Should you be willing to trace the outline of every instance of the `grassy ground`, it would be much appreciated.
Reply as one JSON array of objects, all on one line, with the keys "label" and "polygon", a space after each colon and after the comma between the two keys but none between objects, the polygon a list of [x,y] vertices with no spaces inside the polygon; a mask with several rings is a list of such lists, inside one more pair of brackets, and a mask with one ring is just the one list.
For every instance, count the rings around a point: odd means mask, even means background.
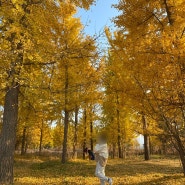
[{"label": "grassy ground", "polygon": [[[45,185],[49,184],[54,185],[99,185],[99,181],[94,175],[95,161],[86,161],[78,160],[69,162],[63,166],[58,159],[42,157],[26,157],[24,158],[16,157],[15,166],[15,185]],[[183,178],[182,170],[180,166],[179,160],[175,159],[154,159],[150,161],[146,162],[139,159],[133,160],[109,160],[109,163],[106,169],[107,175],[113,177],[114,185],[185,185],[185,178]]]}]

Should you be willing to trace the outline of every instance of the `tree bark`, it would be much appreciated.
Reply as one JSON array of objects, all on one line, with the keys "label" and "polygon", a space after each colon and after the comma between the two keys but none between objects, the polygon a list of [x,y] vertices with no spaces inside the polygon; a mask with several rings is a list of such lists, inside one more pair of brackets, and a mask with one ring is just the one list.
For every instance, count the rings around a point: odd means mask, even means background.
[{"label": "tree bark", "polygon": [[93,121],[91,119],[90,126],[90,136],[91,138],[90,139],[91,151],[93,151]]},{"label": "tree bark", "polygon": [[122,155],[121,140],[120,131],[120,126],[118,123],[118,157],[120,158],[124,157]]},{"label": "tree bark", "polygon": [[183,171],[184,177],[185,175],[185,153],[181,150],[179,152],[180,158],[182,165]]},{"label": "tree bark", "polygon": [[83,159],[85,159],[85,152],[84,152],[86,147],[86,143],[87,131],[87,113],[85,108],[84,110],[84,127],[83,138],[84,136],[83,141]]},{"label": "tree bark", "polygon": [[7,92],[5,96],[4,111],[3,117],[3,121],[0,139],[0,184],[13,184],[13,174],[14,154],[15,149],[16,133],[16,129],[18,121],[18,103],[19,85],[15,83],[15,86],[10,87]]},{"label": "tree bark", "polygon": [[118,156],[119,158],[123,158],[123,155],[121,145],[121,135],[120,120],[120,114],[119,107],[118,108],[119,104],[118,94],[117,97],[117,111],[116,109],[117,113],[116,112],[117,116],[117,129],[118,135],[117,139],[118,145]]},{"label": "tree bark", "polygon": [[41,155],[42,149],[43,138],[44,124],[44,120],[42,120],[42,122],[40,130],[40,134],[39,147],[39,155]]},{"label": "tree bark", "polygon": [[125,144],[124,143],[123,150],[123,159],[126,159],[127,157],[127,148]]},{"label": "tree bark", "polygon": [[68,95],[69,81],[68,70],[68,66],[66,63],[65,68],[65,92],[64,96],[65,102],[64,115],[65,113],[64,120],[64,135],[63,144],[62,159],[62,163],[66,163],[67,159],[67,149],[68,135],[69,119],[68,101]]},{"label": "tree bark", "polygon": [[170,25],[173,25],[174,21],[172,17],[172,12],[170,11],[170,7],[168,5],[167,0],[164,0],[164,3],[165,7],[168,20],[168,21]]},{"label": "tree bark", "polygon": [[116,145],[117,144],[113,143],[113,160],[115,158],[116,154]]},{"label": "tree bark", "polygon": [[178,148],[177,146],[177,150],[179,154],[182,165],[184,177],[185,175],[185,149],[180,137],[178,136],[180,135],[176,135],[175,138]]},{"label": "tree bark", "polygon": [[74,134],[73,149],[73,158],[76,158],[77,157],[77,153],[76,149],[78,138],[77,132],[78,132],[77,128],[78,124],[78,108],[76,105],[75,110],[75,121],[74,130]]},{"label": "tree bark", "polygon": [[149,160],[150,158],[150,153],[149,140],[149,136],[147,132],[147,125],[146,121],[145,116],[146,115],[142,114],[143,129],[144,141],[144,158],[145,160]]},{"label": "tree bark", "polygon": [[22,141],[21,148],[21,155],[24,155],[25,154],[25,150],[26,138],[26,132],[27,130],[25,126],[23,129]]}]

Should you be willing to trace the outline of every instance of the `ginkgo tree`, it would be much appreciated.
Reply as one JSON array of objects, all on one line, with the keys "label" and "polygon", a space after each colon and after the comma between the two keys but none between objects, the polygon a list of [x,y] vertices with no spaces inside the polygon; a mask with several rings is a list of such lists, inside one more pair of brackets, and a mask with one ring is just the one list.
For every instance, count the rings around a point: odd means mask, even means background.
[{"label": "ginkgo tree", "polygon": [[90,80],[94,81],[90,75],[92,75],[93,69],[92,62],[96,60],[97,54],[94,39],[88,36],[84,37],[82,33],[82,26],[78,18],[73,17],[76,11],[74,9],[66,11],[66,16],[63,17],[63,33],[57,37],[55,41],[58,45],[56,52],[55,50],[56,55],[54,55],[56,63],[55,64],[55,68],[54,73],[52,77],[51,84],[51,93],[55,94],[56,99],[54,100],[58,102],[59,107],[58,111],[62,112],[64,120],[63,119],[64,127],[63,149],[62,152],[62,163],[66,162],[67,152],[68,134],[69,122],[71,113],[76,110],[76,106],[79,110],[81,104],[85,101],[82,90],[84,87],[88,88],[91,84]]},{"label": "ginkgo tree", "polygon": [[[132,116],[129,109],[130,102],[130,98],[127,94],[130,90],[128,89],[129,85],[128,74],[124,69],[125,67],[123,62],[117,52],[114,52],[114,48],[110,48],[107,59],[105,59],[104,64],[104,68],[105,72],[103,76],[103,85],[105,89],[105,97],[103,103],[103,121],[106,126],[112,142],[112,146],[113,156],[115,156],[116,147],[118,151],[118,157],[121,158],[126,157],[126,151],[129,145],[132,144],[134,139],[137,135],[135,131],[137,126],[133,121]],[[111,37],[111,34],[107,28],[106,33],[110,43],[114,42]],[[126,54],[125,57],[126,59]]]},{"label": "ginkgo tree", "polygon": [[[16,136],[16,130],[18,119],[18,99],[20,90],[25,87],[29,87],[33,89],[38,89],[42,87],[42,89],[49,89],[49,84],[41,85],[39,81],[36,80],[38,76],[43,73],[48,77],[48,71],[53,71],[51,67],[46,70],[45,66],[54,64],[55,62],[53,56],[59,50],[56,48],[60,48],[60,52],[59,55],[63,55],[64,51],[68,52],[68,48],[64,47],[62,54],[61,51],[61,47],[66,46],[65,44],[59,45],[60,41],[55,42],[57,37],[63,35],[65,24],[63,21],[66,15],[75,10],[75,3],[86,8],[88,8],[91,2],[83,1],[82,5],[79,1],[70,2],[70,1],[30,0],[12,0],[2,1],[0,3],[0,44],[1,42],[0,51],[0,65],[1,63],[0,72],[1,75],[0,80],[0,87],[2,94],[4,97],[4,110],[0,141],[0,184],[13,184],[13,171],[14,151]],[[72,30],[76,30],[75,26]]]},{"label": "ginkgo tree", "polygon": [[121,73],[126,72],[128,81],[129,83],[125,88],[129,90],[128,93],[133,101],[132,106],[136,111],[136,112],[144,115],[146,119],[151,119],[155,121],[158,129],[162,130],[161,134],[170,140],[173,144],[179,154],[182,164],[184,172],[185,174],[184,141],[184,69],[184,29],[185,25],[184,20],[184,11],[185,1],[170,1],[165,0],[159,1],[155,0],[149,1],[143,0],[139,1],[127,0],[120,0],[118,5],[114,6],[120,11],[120,15],[113,20],[119,29],[111,41],[111,48],[115,54],[119,57],[118,61],[124,63],[125,69]]}]

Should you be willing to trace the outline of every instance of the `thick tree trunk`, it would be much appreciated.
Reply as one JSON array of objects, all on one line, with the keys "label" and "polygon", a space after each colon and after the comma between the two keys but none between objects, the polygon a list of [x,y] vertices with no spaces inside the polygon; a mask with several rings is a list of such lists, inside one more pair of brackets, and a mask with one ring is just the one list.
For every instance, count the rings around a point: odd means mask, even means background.
[{"label": "thick tree trunk", "polygon": [[25,153],[26,139],[26,129],[27,131],[26,127],[24,127],[23,132],[22,138],[21,151],[21,155],[24,155]]},{"label": "thick tree trunk", "polygon": [[77,151],[76,150],[78,138],[77,132],[78,132],[77,128],[78,124],[78,108],[76,105],[75,112],[75,121],[74,130],[74,134],[73,149],[73,158],[77,158]]},{"label": "thick tree trunk", "polygon": [[0,139],[0,184],[13,184],[13,174],[14,154],[15,148],[16,132],[16,128],[18,120],[18,101],[19,85],[17,84],[13,87],[9,88],[5,96],[4,112],[3,117],[3,122]]},{"label": "thick tree trunk", "polygon": [[62,159],[62,163],[66,163],[67,159],[67,151],[68,135],[69,119],[68,101],[68,95],[69,81],[68,70],[68,66],[66,63],[65,68],[65,98],[64,96],[65,100],[65,104],[64,113],[65,114],[64,119],[64,135],[63,144]]},{"label": "thick tree trunk", "polygon": [[83,159],[85,159],[85,154],[87,153],[84,152],[86,148],[86,144],[87,130],[87,113],[85,108],[84,111],[84,125],[83,138]]},{"label": "thick tree trunk", "polygon": [[144,158],[145,160],[149,160],[150,158],[150,153],[149,140],[149,136],[147,132],[147,125],[144,113],[142,116],[143,128],[144,142]]}]

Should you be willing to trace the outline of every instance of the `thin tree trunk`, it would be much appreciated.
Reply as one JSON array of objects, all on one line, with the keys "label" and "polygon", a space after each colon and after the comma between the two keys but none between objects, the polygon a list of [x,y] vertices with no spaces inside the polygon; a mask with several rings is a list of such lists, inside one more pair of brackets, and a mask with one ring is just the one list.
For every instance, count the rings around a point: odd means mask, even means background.
[{"label": "thin tree trunk", "polygon": [[23,132],[22,138],[21,151],[21,155],[24,155],[25,154],[25,150],[26,138],[26,129],[27,131],[26,127],[24,127]]},{"label": "thin tree trunk", "polygon": [[93,121],[91,119],[90,126],[90,139],[91,151],[93,151]]},{"label": "thin tree trunk", "polygon": [[66,163],[67,159],[67,151],[68,135],[69,119],[68,101],[68,95],[69,81],[68,70],[68,66],[66,63],[65,68],[65,98],[64,96],[65,100],[65,104],[64,113],[65,114],[64,119],[64,135],[63,144],[62,159],[62,163]]},{"label": "thin tree trunk", "polygon": [[62,163],[66,163],[67,161],[67,149],[68,135],[68,131],[69,117],[69,112],[66,108],[65,112],[64,125],[64,135],[63,146],[62,159]]},{"label": "thin tree trunk", "polygon": [[185,175],[185,153],[181,150],[179,152],[180,158],[182,165],[183,171],[184,177]]},{"label": "thin tree trunk", "polygon": [[164,0],[164,3],[165,7],[168,20],[169,24],[172,25],[173,25],[174,21],[172,17],[172,14],[170,10],[170,6],[168,5],[167,0]]},{"label": "thin tree trunk", "polygon": [[147,132],[147,125],[146,121],[145,116],[146,115],[142,114],[143,129],[144,139],[144,158],[145,160],[149,160],[150,158],[150,153],[149,140],[149,136]]},{"label": "thin tree trunk", "polygon": [[127,149],[125,144],[124,143],[123,150],[123,158],[126,159],[127,157]]},{"label": "thin tree trunk", "polygon": [[113,160],[115,158],[116,152],[116,145],[117,144],[113,143]]},{"label": "thin tree trunk", "polygon": [[39,155],[41,155],[42,149],[43,138],[44,124],[44,120],[42,120],[41,129],[40,130],[40,134],[39,147]]},{"label": "thin tree trunk", "polygon": [[27,153],[28,145],[27,138],[26,140],[24,153],[26,154]]},{"label": "thin tree trunk", "polygon": [[118,157],[121,158],[122,158],[122,153],[121,142],[120,129],[120,125],[118,123]]},{"label": "thin tree trunk", "polygon": [[16,129],[18,121],[18,101],[19,85],[15,83],[15,86],[8,89],[6,94],[5,97],[4,112],[3,117],[3,121],[0,139],[0,184],[13,184],[13,173],[14,155],[15,147],[16,133]]},{"label": "thin tree trunk", "polygon": [[118,157],[121,158],[123,157],[121,145],[121,136],[120,121],[120,114],[119,107],[119,103],[118,94],[117,97],[117,129],[118,135],[117,139],[118,145]]},{"label": "thin tree trunk", "polygon": [[87,130],[87,113],[85,108],[84,110],[84,127],[83,138],[84,136],[83,141],[83,159],[85,159],[85,152],[84,152],[86,148],[86,144]]},{"label": "thin tree trunk", "polygon": [[166,155],[166,143],[164,141],[162,144],[162,155]]},{"label": "thin tree trunk", "polygon": [[185,149],[183,144],[178,134],[176,137],[175,135],[175,139],[178,147],[177,146],[178,150],[178,151],[182,165],[184,177],[185,175]]},{"label": "thin tree trunk", "polygon": [[76,105],[75,110],[75,121],[74,130],[74,134],[73,149],[73,158],[76,158],[77,157],[77,153],[76,149],[78,138],[77,133],[78,129],[77,131],[78,121],[78,108]]}]

